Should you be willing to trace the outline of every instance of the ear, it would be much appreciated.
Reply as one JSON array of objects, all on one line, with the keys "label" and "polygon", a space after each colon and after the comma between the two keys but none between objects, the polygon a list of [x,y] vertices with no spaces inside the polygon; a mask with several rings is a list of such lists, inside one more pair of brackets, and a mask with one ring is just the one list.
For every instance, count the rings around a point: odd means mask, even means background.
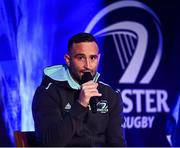
[{"label": "ear", "polygon": [[98,57],[98,62],[99,62],[101,55],[99,52]]},{"label": "ear", "polygon": [[64,58],[66,63],[69,68],[70,65],[70,56],[67,54],[65,54]]}]

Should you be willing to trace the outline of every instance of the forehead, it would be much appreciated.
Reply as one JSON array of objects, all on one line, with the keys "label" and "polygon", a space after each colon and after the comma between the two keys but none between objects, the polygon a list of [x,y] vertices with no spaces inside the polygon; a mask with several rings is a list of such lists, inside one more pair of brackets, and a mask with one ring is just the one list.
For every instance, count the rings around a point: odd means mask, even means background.
[{"label": "forehead", "polygon": [[98,54],[99,50],[98,52],[98,47],[96,43],[97,42],[82,42],[80,43],[73,43],[70,53],[71,51],[71,54],[80,54],[78,53],[85,54]]}]

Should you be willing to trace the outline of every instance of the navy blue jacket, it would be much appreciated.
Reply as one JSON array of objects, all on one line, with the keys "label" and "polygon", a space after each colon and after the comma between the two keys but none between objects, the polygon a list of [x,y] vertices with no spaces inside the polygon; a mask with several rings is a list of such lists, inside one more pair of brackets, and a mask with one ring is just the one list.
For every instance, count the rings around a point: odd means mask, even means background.
[{"label": "navy blue jacket", "polygon": [[77,102],[79,94],[80,89],[75,89],[70,86],[67,80],[63,81],[55,80],[51,75],[47,76],[46,73],[41,84],[37,89],[34,96],[32,106],[33,116],[35,124],[35,128],[37,136],[40,142],[45,146],[125,146],[125,142],[122,125],[124,121],[122,112],[123,108],[121,97],[107,85],[103,83],[99,82],[98,89],[102,96],[98,98],[97,107],[97,113],[92,113],[89,107],[84,107]]}]

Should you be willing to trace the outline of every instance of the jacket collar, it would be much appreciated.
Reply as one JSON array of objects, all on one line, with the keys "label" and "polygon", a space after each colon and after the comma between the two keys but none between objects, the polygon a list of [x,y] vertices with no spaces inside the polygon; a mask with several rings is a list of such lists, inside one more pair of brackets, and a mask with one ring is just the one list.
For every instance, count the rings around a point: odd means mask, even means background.
[{"label": "jacket collar", "polygon": [[[81,88],[80,84],[75,81],[72,77],[67,66],[68,65],[53,65],[55,66],[46,67],[44,70],[44,74],[52,79],[56,81],[67,81],[70,87],[73,89],[79,90]],[[98,72],[97,72],[93,80],[95,82],[97,82],[100,75]]]}]

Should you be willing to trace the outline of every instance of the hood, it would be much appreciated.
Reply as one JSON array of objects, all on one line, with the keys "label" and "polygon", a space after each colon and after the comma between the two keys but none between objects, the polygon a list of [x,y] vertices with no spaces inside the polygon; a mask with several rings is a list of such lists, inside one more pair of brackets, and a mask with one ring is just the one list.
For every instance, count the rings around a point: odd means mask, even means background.
[{"label": "hood", "polygon": [[[55,66],[47,67],[44,69],[44,74],[52,79],[56,81],[67,81],[69,85],[72,89],[78,89],[76,90],[80,89],[81,85],[80,87],[80,84],[75,81],[72,77],[67,66],[65,65],[53,65]],[[100,74],[97,72],[93,80],[95,82],[97,82],[98,78],[99,78]]]}]

